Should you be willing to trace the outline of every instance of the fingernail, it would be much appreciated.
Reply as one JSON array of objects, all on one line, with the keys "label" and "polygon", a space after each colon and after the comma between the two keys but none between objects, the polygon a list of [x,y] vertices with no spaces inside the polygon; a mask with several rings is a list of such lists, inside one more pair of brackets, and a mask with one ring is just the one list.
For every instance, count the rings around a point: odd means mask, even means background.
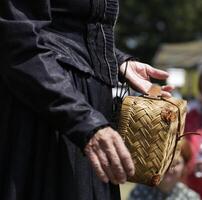
[{"label": "fingernail", "polygon": [[133,169],[131,169],[128,174],[129,176],[133,176],[135,174],[135,170]]}]

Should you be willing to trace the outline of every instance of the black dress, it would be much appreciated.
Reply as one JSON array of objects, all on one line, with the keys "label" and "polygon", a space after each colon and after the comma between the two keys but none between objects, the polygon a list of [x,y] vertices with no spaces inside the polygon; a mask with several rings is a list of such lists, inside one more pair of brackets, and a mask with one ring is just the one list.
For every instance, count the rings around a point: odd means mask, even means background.
[{"label": "black dress", "polygon": [[117,0],[51,0],[1,0],[0,7],[0,95],[0,200],[116,200],[120,199],[118,186],[102,183],[96,176],[83,152],[84,146],[99,127],[109,125],[112,106],[112,96],[111,89],[117,82],[118,64],[130,57],[115,49],[114,44],[113,31],[117,16],[118,4]]}]

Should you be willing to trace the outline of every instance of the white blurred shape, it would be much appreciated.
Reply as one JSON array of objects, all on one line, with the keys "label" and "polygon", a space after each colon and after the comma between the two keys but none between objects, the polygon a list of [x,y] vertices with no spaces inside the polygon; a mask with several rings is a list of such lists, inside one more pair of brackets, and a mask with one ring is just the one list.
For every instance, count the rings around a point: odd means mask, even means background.
[{"label": "white blurred shape", "polygon": [[169,78],[168,76],[167,83],[168,85],[172,85],[176,87],[183,87],[185,83],[185,79],[186,73],[184,69],[178,68],[171,68],[167,69],[167,70],[169,74]]}]

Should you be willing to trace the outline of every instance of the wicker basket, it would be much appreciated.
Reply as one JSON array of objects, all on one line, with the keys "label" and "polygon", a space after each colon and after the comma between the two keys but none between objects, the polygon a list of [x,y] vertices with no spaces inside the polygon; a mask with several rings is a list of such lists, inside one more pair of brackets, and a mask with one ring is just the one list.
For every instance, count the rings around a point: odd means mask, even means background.
[{"label": "wicker basket", "polygon": [[147,96],[141,96],[137,97],[133,96],[126,96],[123,102],[121,109],[118,129],[122,137],[132,156],[135,166],[136,171],[135,174],[129,181],[154,186],[159,184],[163,177],[163,176],[170,166],[175,156],[179,155],[180,149],[179,137],[183,134],[186,114],[186,101],[173,98],[166,98],[155,96],[151,91],[151,94]]}]

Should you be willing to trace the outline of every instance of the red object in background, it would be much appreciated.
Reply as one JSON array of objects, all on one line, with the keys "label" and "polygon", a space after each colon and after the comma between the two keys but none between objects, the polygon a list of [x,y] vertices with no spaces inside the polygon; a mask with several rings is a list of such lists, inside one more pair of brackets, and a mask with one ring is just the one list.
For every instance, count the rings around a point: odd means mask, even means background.
[{"label": "red object in background", "polygon": [[198,110],[194,109],[195,110],[191,110],[187,115],[185,127],[185,133],[188,132],[196,132],[201,134],[201,136],[197,135],[191,135],[187,137],[187,138],[191,145],[193,155],[188,165],[188,175],[186,179],[186,183],[189,187],[195,191],[200,194],[201,200],[202,198],[202,178],[197,178],[195,175],[195,166],[197,157],[199,152],[199,148],[202,141],[202,115]]}]

